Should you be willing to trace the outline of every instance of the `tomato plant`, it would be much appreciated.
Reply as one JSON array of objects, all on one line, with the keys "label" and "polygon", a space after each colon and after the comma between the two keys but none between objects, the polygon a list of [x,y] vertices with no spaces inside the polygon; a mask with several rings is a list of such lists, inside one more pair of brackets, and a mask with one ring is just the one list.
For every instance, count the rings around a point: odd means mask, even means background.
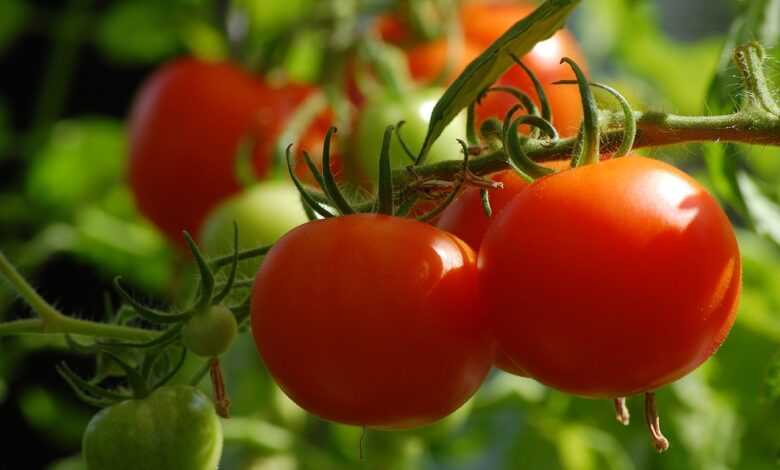
[{"label": "tomato plant", "polygon": [[211,401],[201,392],[189,386],[166,386],[155,391],[143,399],[127,400],[102,410],[90,421],[83,439],[83,455],[89,470],[135,470],[139,469],[158,470],[168,469],[209,470],[216,468],[222,452],[222,428]]},{"label": "tomato plant", "polygon": [[[561,135],[567,136],[575,134],[582,118],[579,96],[575,88],[554,86],[552,82],[574,78],[569,69],[560,65],[561,57],[569,56],[583,66],[586,62],[577,42],[567,30],[560,30],[550,38],[537,44],[532,51],[521,59],[536,74],[546,93],[554,118],[553,122]],[[512,25],[532,12],[535,7],[525,2],[513,3],[488,2],[465,2],[460,10],[460,19],[463,30],[464,43],[460,55],[452,66],[447,76],[450,81],[455,79],[464,69],[473,60]],[[380,18],[377,28],[386,40],[405,47],[412,77],[422,81],[430,81],[438,77],[447,67],[448,44],[445,39],[417,43],[401,20],[391,15]],[[489,117],[501,117],[517,102],[513,96],[505,93],[489,93],[475,110],[478,123]],[[518,68],[512,68],[503,74],[494,85],[515,87],[530,95],[538,105],[532,80]]]},{"label": "tomato plant", "polygon": [[640,157],[627,157],[569,170],[537,180],[511,202],[488,228],[479,253],[480,282],[499,346],[517,366],[545,384],[578,395],[613,398],[654,390],[692,371],[718,349],[734,321],[740,289],[740,259],[734,233],[722,209],[698,182],[668,164]]},{"label": "tomato plant", "polygon": [[[301,205],[299,193],[292,184],[281,181],[264,181],[226,200],[211,212],[203,225],[200,235],[200,240],[206,253],[212,256],[230,254],[234,248],[234,221],[238,227],[238,240],[240,249],[247,249],[270,245],[292,228],[308,220]],[[238,268],[244,277],[253,277],[259,264],[257,260],[242,261]]]},{"label": "tomato plant", "polygon": [[477,291],[475,255],[466,244],[446,232],[413,220],[365,214],[314,221],[296,228],[280,239],[266,257],[256,277],[252,293],[252,331],[260,354],[275,381],[299,406],[323,418],[341,423],[386,428],[407,428],[428,424],[446,416],[462,405],[478,389],[493,360],[493,341],[489,338]]},{"label": "tomato plant", "polygon": [[171,241],[182,246],[181,231],[198,232],[209,211],[221,201],[238,192],[240,188],[235,172],[235,158],[242,138],[252,139],[252,164],[258,177],[269,171],[272,148],[276,136],[284,127],[285,120],[312,90],[309,86],[289,85],[276,89],[242,71],[230,63],[209,63],[191,59],[182,59],[166,64],[148,79],[136,96],[129,120],[130,134],[130,156],[129,171],[130,185],[140,211],[163,231]]},{"label": "tomato plant", "polygon": [[[352,158],[345,160],[346,169],[354,180],[375,184],[378,178],[379,158],[383,135],[388,125],[396,125],[401,121],[405,121],[399,132],[412,153],[416,156],[425,138],[431,113],[436,102],[444,90],[437,88],[412,90],[400,96],[388,94],[373,97],[365,103],[359,114],[357,124]],[[465,117],[459,114],[447,127],[439,139],[428,152],[428,162],[458,159],[460,155],[460,147],[457,140],[465,134]],[[393,137],[390,146],[391,167],[398,168],[413,164],[412,160],[406,155],[399,140]]]}]

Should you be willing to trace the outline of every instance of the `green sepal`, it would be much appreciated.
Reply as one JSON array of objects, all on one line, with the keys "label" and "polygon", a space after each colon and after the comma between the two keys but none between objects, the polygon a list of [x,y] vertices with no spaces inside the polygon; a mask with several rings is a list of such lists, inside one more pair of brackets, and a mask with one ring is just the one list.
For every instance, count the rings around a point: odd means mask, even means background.
[{"label": "green sepal", "polygon": [[[615,89],[605,84],[595,82],[591,82],[590,86],[596,87],[604,90],[613,95],[619,103],[624,116],[623,125],[624,129],[623,138],[619,147],[613,154],[613,158],[618,158],[627,155],[633,147],[636,138],[637,128],[636,118],[630,104],[626,98]],[[565,84],[566,85],[579,83],[574,80],[562,80],[553,82],[553,85]]]},{"label": "green sepal", "polygon": [[579,147],[579,151],[576,156],[576,163],[572,166],[580,166],[595,163],[599,160],[600,154],[600,133],[598,117],[598,107],[590,89],[589,83],[578,65],[571,58],[565,57],[561,60],[561,64],[567,63],[572,69],[576,75],[583,108],[583,123],[581,127],[581,144]]},{"label": "green sepal", "polygon": [[379,214],[393,215],[394,211],[392,171],[390,157],[390,144],[394,128],[391,124],[385,128],[379,162],[379,174],[377,196],[377,201],[378,205],[377,210]]},{"label": "green sepal", "polygon": [[114,286],[117,292],[135,311],[140,317],[150,322],[162,324],[178,323],[183,321],[190,317],[191,313],[187,312],[178,314],[172,314],[146,306],[137,301],[122,287],[120,281],[122,276],[117,276],[114,280]]},{"label": "green sepal", "polygon": [[110,406],[119,401],[127,400],[132,397],[113,393],[103,388],[88,382],[80,377],[74,372],[64,362],[55,366],[56,370],[80,399],[86,403],[101,408]]},{"label": "green sepal", "polygon": [[443,201],[432,210],[418,217],[417,220],[423,222],[430,220],[443,212],[454,200],[458,195],[466,179],[466,174],[469,170],[468,169],[469,158],[470,154],[466,143],[458,138],[458,141],[462,148],[462,152],[464,156],[463,165],[463,176],[457,182],[453,189]]},{"label": "green sepal", "polygon": [[323,167],[322,172],[324,185],[323,189],[340,213],[345,215],[354,213],[355,211],[344,197],[335,179],[330,167],[330,154],[332,135],[338,130],[334,127],[330,127],[326,135],[323,145],[323,152],[322,156],[323,162]]},{"label": "green sepal", "polygon": [[[528,114],[539,115],[539,110],[530,96],[521,90],[514,87],[506,86],[495,86],[488,89],[487,92],[500,92],[509,94],[516,98],[519,103],[525,108]],[[550,118],[544,118],[548,120]]]},{"label": "green sepal", "polygon": [[395,134],[398,141],[405,155],[409,158],[411,163],[414,163],[417,159],[406,143],[402,137],[400,132],[402,127],[406,121],[402,120],[397,123],[395,130]]},{"label": "green sepal", "polygon": [[534,86],[535,92],[540,103],[541,109],[541,116],[546,120],[552,123],[554,118],[549,102],[543,87],[536,74],[519,59],[516,55],[512,54],[511,56],[514,62],[522,68],[526,74],[531,80]]},{"label": "green sepal", "polygon": [[508,163],[512,168],[528,181],[532,181],[538,178],[554,173],[554,170],[538,164],[529,158],[523,149],[518,133],[518,126],[523,125],[530,125],[538,128],[544,133],[554,139],[557,133],[550,123],[538,116],[525,115],[516,119],[505,132],[504,147],[508,157]]},{"label": "green sepal", "polygon": [[230,293],[233,288],[238,268],[239,261],[238,257],[239,253],[239,230],[237,221],[233,221],[234,235],[234,246],[233,259],[230,266],[231,266],[226,282],[219,292],[212,298],[212,306],[221,303]]},{"label": "green sepal", "polygon": [[484,213],[486,217],[491,218],[493,214],[493,211],[490,202],[488,189],[482,188],[480,191],[481,202]]},{"label": "green sepal", "polygon": [[211,304],[211,300],[214,293],[215,279],[214,274],[205,258],[197,245],[187,230],[182,232],[185,240],[190,249],[195,260],[200,274],[199,293],[198,299],[195,304],[194,311],[199,312],[205,309]]},{"label": "green sepal", "polygon": [[310,172],[314,178],[321,190],[325,192],[325,183],[322,175],[320,171],[307,152],[303,151],[304,160]]},{"label": "green sepal", "polygon": [[286,150],[286,156],[288,172],[293,183],[296,187],[300,194],[304,204],[304,206],[308,206],[319,215],[325,218],[333,217],[334,215],[320,205],[305,189],[300,181],[296,176],[293,169],[290,150],[293,144],[290,144]]}]

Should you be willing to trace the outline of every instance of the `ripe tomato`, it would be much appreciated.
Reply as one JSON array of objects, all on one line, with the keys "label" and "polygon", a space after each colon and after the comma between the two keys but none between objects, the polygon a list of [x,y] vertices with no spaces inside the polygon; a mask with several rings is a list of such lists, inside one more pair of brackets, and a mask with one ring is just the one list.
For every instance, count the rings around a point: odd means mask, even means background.
[{"label": "ripe tomato", "polygon": [[445,417],[465,403],[483,381],[493,360],[493,341],[489,336],[477,289],[475,255],[467,245],[455,237],[426,224],[409,219],[378,215],[359,214],[310,222],[291,231],[277,242],[259,269],[252,291],[252,330],[258,350],[272,376],[289,397],[301,407],[325,419],[347,424],[386,428],[408,428],[424,425]]},{"label": "ripe tomato", "polygon": [[713,354],[725,338],[735,318],[740,289],[741,265],[735,236],[727,218],[712,196],[695,180],[668,164],[640,157],[627,157],[569,170],[538,180],[516,196],[489,227],[479,251],[479,281],[500,348],[517,366],[536,379],[558,389],[582,396],[614,398],[652,390],[686,375]]},{"label": "ripe tomato", "polygon": [[[211,256],[225,255],[233,253],[234,233],[233,221],[237,222],[240,249],[249,249],[271,244],[291,229],[308,221],[300,200],[299,192],[291,183],[280,181],[265,181],[255,185],[249,189],[226,200],[211,212],[203,225],[200,235],[200,240],[205,253]],[[254,277],[260,262],[257,258],[240,262],[239,273],[242,277]]]},{"label": "ripe tomato", "polygon": [[222,200],[239,191],[239,184],[235,175],[234,159],[241,139],[248,136],[256,140],[251,157],[257,176],[268,173],[271,148],[286,119],[294,109],[311,91],[310,87],[295,85],[274,89],[228,63],[209,63],[191,59],[181,59],[163,66],[144,84],[136,97],[129,120],[130,134],[129,179],[134,196],[140,210],[176,244],[183,247],[182,229],[197,233],[208,212]]},{"label": "ripe tomato", "polygon": [[[389,95],[373,97],[366,102],[359,114],[356,130],[354,151],[351,159],[346,159],[344,163],[351,179],[365,186],[373,186],[378,179],[379,161],[385,129],[389,125],[396,125],[400,121],[405,121],[400,132],[406,144],[415,155],[420,149],[426,136],[430,116],[437,101],[445,90],[437,88],[411,90],[400,98]],[[461,148],[456,139],[465,137],[465,115],[459,114],[445,129],[428,153],[426,163],[462,158]],[[399,169],[413,163],[405,154],[397,138],[393,135],[390,146],[391,166]]]},{"label": "ripe tomato", "polygon": [[122,402],[100,411],[89,422],[83,438],[83,454],[88,470],[165,470],[170,469],[213,470],[219,462],[222,450],[222,428],[211,401],[200,390],[187,386],[165,386],[151,393],[147,398]]},{"label": "ripe tomato", "polygon": [[[567,30],[560,30],[549,39],[539,43],[532,51],[521,59],[538,77],[544,88],[553,112],[554,124],[562,136],[575,135],[582,118],[579,94],[576,87],[551,85],[555,80],[576,79],[570,68],[560,65],[560,59],[565,56],[571,57],[585,70],[585,59],[574,37]],[[464,70],[466,66],[515,23],[531,13],[534,7],[527,3],[467,2],[461,8],[460,13],[464,38],[464,45],[462,53],[448,79],[453,80]],[[421,44],[414,44],[402,22],[393,17],[382,17],[377,26],[384,40],[406,47],[408,62],[413,77],[422,81],[429,81],[436,78],[444,68],[447,60],[447,45],[445,40],[434,41]],[[516,102],[514,97],[504,93],[490,93],[476,109],[478,123],[491,116],[502,117]],[[519,67],[512,67],[495,84],[517,87],[535,98],[533,83]]]}]

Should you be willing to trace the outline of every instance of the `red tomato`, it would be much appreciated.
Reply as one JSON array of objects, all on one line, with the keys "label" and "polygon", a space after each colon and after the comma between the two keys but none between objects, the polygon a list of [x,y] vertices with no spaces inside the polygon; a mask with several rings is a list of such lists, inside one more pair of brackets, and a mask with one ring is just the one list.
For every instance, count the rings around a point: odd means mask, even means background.
[{"label": "red tomato", "polygon": [[[489,225],[515,196],[528,187],[528,182],[513,170],[506,170],[495,174],[491,178],[495,181],[503,184],[503,189],[488,189],[492,215],[489,219],[485,213],[482,204],[480,189],[472,187],[467,189],[443,211],[436,224],[440,228],[460,238],[477,252]],[[518,366],[499,349],[496,355],[495,366],[503,370],[521,376],[529,375]],[[547,162],[546,166],[559,170],[569,167],[570,161],[563,161]]]},{"label": "red tomato", "polygon": [[136,97],[129,120],[130,136],[130,152],[129,171],[130,184],[140,211],[154,223],[177,245],[184,246],[180,231],[185,229],[196,234],[208,212],[221,201],[239,191],[239,184],[235,176],[234,161],[240,140],[247,136],[255,138],[252,162],[257,175],[262,176],[268,172],[272,146],[286,119],[294,109],[312,90],[309,86],[289,85],[279,89],[272,88],[228,63],[209,63],[191,59],[181,59],[163,66],[144,84]]},{"label": "red tomato", "polygon": [[[443,211],[436,226],[455,235],[467,243],[473,250],[478,251],[485,233],[491,222],[515,196],[528,187],[528,182],[513,170],[505,170],[492,175],[490,179],[503,184],[503,189],[492,189],[488,190],[492,214],[490,218],[485,214],[482,204],[480,188],[471,187],[467,189]],[[571,163],[567,160],[544,163],[547,167],[559,170],[569,167]]]},{"label": "red tomato", "polygon": [[[553,81],[576,78],[569,67],[560,64],[560,59],[565,56],[571,57],[585,70],[584,57],[576,41],[568,31],[560,30],[549,39],[540,43],[522,59],[537,75],[545,90],[553,113],[554,124],[563,136],[570,136],[576,133],[582,118],[579,93],[576,87],[551,85]],[[465,41],[462,56],[451,72],[450,80],[456,78],[466,66],[515,23],[531,13],[535,7],[525,3],[516,4],[481,2],[469,2],[460,9]],[[401,22],[390,17],[383,17],[377,25],[384,40],[406,47],[410,70],[415,79],[426,81],[435,79],[446,65],[447,47],[444,39],[409,47],[410,36]],[[476,110],[478,123],[491,116],[502,117],[516,102],[515,98],[505,93],[490,93]],[[498,80],[496,85],[512,86],[520,89],[535,98],[533,83],[519,67],[513,67]]]},{"label": "red tomato", "polygon": [[735,318],[740,289],[741,265],[736,240],[728,219],[713,197],[695,180],[668,164],[640,157],[627,157],[568,170],[536,181],[514,199],[490,225],[479,252],[480,283],[499,346],[518,367],[547,385],[576,395],[614,398],[656,389],[689,373],[716,351],[725,338]]},{"label": "red tomato", "polygon": [[406,428],[429,424],[455,411],[477,390],[491,366],[494,348],[478,294],[474,251],[456,237],[414,220],[379,215],[361,214],[315,221],[299,226],[280,239],[267,255],[255,279],[252,295],[252,330],[257,347],[269,371],[286,394],[301,407],[325,419],[347,424],[387,428]]}]

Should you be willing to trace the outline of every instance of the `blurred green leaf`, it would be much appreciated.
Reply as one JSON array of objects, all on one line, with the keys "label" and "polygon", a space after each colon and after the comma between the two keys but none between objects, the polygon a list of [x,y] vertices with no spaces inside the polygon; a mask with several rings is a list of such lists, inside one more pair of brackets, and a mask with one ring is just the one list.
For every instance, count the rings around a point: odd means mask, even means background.
[{"label": "blurred green leaf", "polygon": [[46,470],[87,470],[86,464],[81,456],[75,456],[59,460],[50,465]]},{"label": "blurred green leaf", "polygon": [[6,106],[1,97],[0,98],[0,160],[8,156],[8,152],[11,146],[12,139],[13,135],[10,126],[10,117]]},{"label": "blurred green leaf", "polygon": [[125,136],[122,126],[118,121],[101,118],[85,118],[77,120],[61,121],[54,127],[49,140],[35,157],[29,170],[27,181],[27,195],[33,203],[61,217],[67,218],[72,212],[74,208],[93,203],[121,182],[124,169],[125,155]]},{"label": "blurred green leaf", "polygon": [[44,433],[50,439],[62,446],[73,448],[80,445],[82,435],[90,416],[73,406],[73,402],[64,399],[58,394],[46,389],[35,387],[23,391],[20,400],[20,407],[23,415],[28,423],[40,432]]},{"label": "blurred green leaf", "polygon": [[23,0],[3,0],[0,4],[0,54],[4,51],[23,29],[30,13],[30,5]]},{"label": "blurred green leaf", "polygon": [[181,46],[175,25],[177,19],[169,2],[145,0],[124,0],[112,3],[100,20],[96,37],[98,47],[105,56],[119,63],[142,64],[155,62],[175,54]]},{"label": "blurred green leaf", "polygon": [[737,184],[745,202],[748,213],[752,220],[756,231],[760,234],[769,238],[780,246],[780,207],[773,201],[764,195],[761,189],[746,172],[738,172],[736,175]]}]

